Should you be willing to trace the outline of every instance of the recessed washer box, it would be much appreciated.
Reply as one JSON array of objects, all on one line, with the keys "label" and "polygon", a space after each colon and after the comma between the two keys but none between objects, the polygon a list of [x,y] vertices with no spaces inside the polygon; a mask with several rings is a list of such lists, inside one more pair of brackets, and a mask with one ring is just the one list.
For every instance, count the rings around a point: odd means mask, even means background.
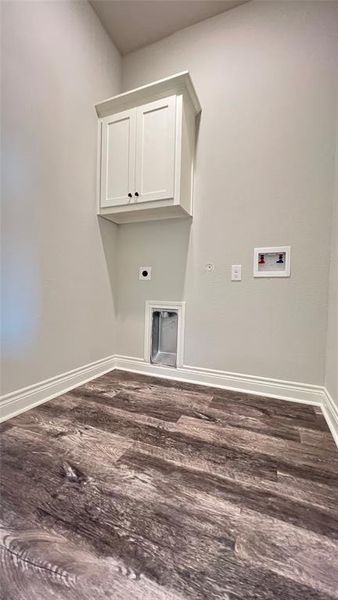
[{"label": "recessed washer box", "polygon": [[276,247],[262,247],[254,249],[254,256],[253,273],[254,277],[272,278],[273,277],[289,277],[291,272],[290,266],[291,248],[290,246],[278,246]]}]

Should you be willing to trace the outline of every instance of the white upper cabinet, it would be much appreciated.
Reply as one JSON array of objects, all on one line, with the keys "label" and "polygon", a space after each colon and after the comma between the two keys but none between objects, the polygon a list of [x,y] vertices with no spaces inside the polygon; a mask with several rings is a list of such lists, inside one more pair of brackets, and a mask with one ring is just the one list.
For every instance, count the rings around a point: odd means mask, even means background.
[{"label": "white upper cabinet", "polygon": [[117,223],[192,216],[193,171],[195,148],[196,124],[196,116],[201,110],[197,96],[192,84],[189,74],[185,73],[165,79],[99,103],[96,108],[99,119],[99,185],[98,214]]}]

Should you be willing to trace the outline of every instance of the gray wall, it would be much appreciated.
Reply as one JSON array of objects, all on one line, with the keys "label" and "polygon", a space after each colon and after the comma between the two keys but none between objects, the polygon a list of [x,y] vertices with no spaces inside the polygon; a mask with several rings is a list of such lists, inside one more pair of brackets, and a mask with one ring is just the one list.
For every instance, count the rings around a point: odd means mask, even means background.
[{"label": "gray wall", "polygon": [[[331,258],[329,288],[329,302],[328,323],[327,346],[326,377],[325,384],[338,409],[338,110],[337,115],[336,134],[337,138],[336,155],[336,164],[334,188],[333,201],[332,226],[332,235]],[[338,97],[337,99],[337,110],[338,108]]]},{"label": "gray wall", "polygon": [[[93,103],[120,91],[121,58],[87,2],[2,2],[3,21],[2,54],[2,157],[2,319],[3,394],[113,354],[143,356],[144,300],[187,300],[185,364],[312,383],[324,382],[330,246],[328,233],[332,217],[331,212],[335,141],[334,66],[337,5],[327,2],[253,2],[181,32],[124,58],[124,90],[188,68],[192,73],[203,107],[198,146],[195,186],[195,216],[191,227],[188,221],[162,222],[116,227],[95,217],[96,154],[97,122]],[[252,276],[252,252],[255,245],[292,244],[292,276],[290,280],[254,280]],[[337,399],[337,212],[336,208],[331,252],[330,305],[328,326],[326,383],[332,395]],[[139,265],[153,265],[152,282],[138,282],[137,271]],[[230,283],[230,264],[243,264],[243,282]],[[203,268],[206,262],[215,262],[216,270],[208,274]]]},{"label": "gray wall", "polygon": [[[172,222],[137,224],[120,227],[118,233],[119,264],[117,281],[118,353],[131,356],[143,356],[144,300],[187,300],[185,348],[185,364],[283,379],[319,384],[324,383],[330,243],[328,234],[331,218],[335,110],[334,72],[336,68],[337,4],[332,2],[252,2],[185,30],[125,57],[123,61],[124,90],[187,69],[191,72],[203,109],[198,145],[195,186],[195,214],[191,230],[188,223]],[[252,276],[253,246],[292,245],[292,277],[288,279],[255,280]],[[153,265],[152,282],[139,282],[137,276],[138,265]],[[234,263],[243,264],[243,282],[231,283],[229,266]],[[202,267],[209,262],[215,263],[215,271],[207,274]]]},{"label": "gray wall", "polygon": [[90,5],[85,2],[11,2],[1,2],[3,12],[2,35],[3,110],[2,125],[3,178],[2,183],[2,268],[3,282],[2,381],[4,394],[107,356],[115,352],[115,329],[114,298],[111,288],[115,247],[114,226],[107,222],[100,225],[95,215],[97,119],[94,107],[95,102],[120,91],[120,56],[100,24]]}]

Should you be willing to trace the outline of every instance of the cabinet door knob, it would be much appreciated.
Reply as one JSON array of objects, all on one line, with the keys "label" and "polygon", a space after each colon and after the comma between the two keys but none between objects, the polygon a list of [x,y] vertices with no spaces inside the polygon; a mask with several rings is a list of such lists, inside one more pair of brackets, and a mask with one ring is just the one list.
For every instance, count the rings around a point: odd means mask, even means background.
[{"label": "cabinet door knob", "polygon": [[139,197],[139,193],[137,192],[135,192],[135,196],[138,197]]},{"label": "cabinet door knob", "polygon": [[128,193],[128,197],[131,198],[132,198],[132,194],[130,193]]}]

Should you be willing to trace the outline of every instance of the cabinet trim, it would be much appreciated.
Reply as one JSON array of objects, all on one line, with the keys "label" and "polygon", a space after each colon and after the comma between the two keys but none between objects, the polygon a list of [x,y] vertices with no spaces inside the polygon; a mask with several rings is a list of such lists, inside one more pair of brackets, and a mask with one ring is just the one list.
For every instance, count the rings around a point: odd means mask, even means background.
[{"label": "cabinet trim", "polygon": [[145,85],[112,97],[97,103],[95,106],[98,117],[102,118],[111,114],[117,112],[138,106],[155,100],[173,95],[178,95],[183,93],[187,94],[196,114],[201,113],[201,106],[192,80],[188,71],[184,71],[174,75],[158,80]]}]

